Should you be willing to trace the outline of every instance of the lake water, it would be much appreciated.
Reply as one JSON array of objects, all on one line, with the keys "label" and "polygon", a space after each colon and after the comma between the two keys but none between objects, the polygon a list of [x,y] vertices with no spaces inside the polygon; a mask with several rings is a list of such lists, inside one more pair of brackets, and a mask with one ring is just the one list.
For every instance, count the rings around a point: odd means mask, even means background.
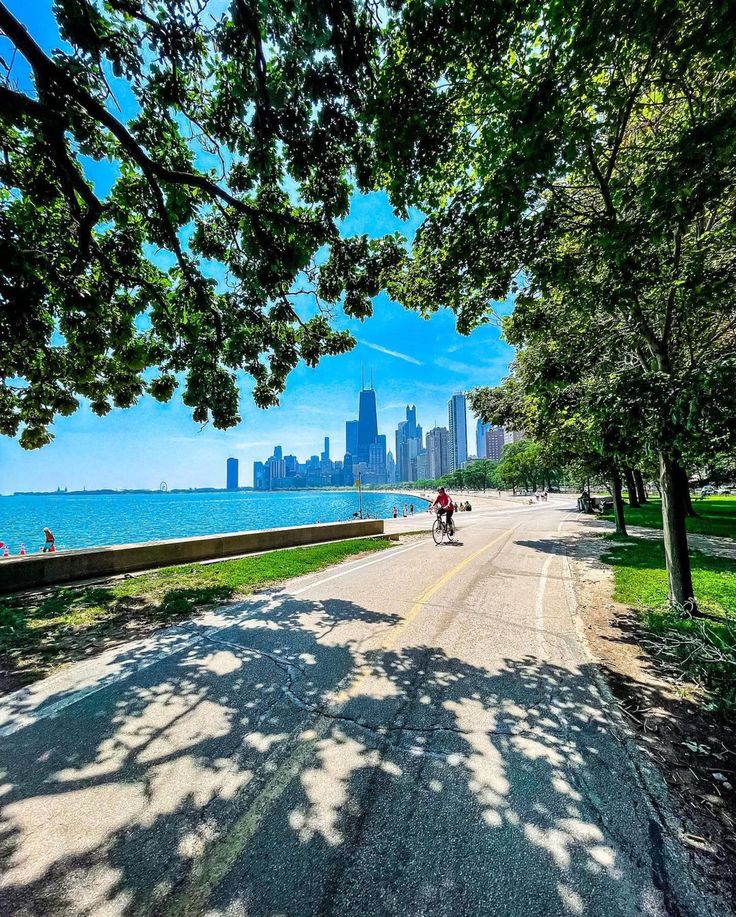
[{"label": "lake water", "polygon": [[[57,550],[146,541],[345,520],[350,519],[358,509],[357,491],[297,491],[293,492],[240,492],[48,495],[0,497],[0,540],[8,545],[11,554],[17,554],[23,543],[28,553],[39,551],[44,543],[43,527],[48,527],[55,534]],[[363,513],[378,518],[389,518],[395,505],[401,513],[404,503],[414,502],[415,511],[425,511],[428,502],[404,495],[363,492]]]}]

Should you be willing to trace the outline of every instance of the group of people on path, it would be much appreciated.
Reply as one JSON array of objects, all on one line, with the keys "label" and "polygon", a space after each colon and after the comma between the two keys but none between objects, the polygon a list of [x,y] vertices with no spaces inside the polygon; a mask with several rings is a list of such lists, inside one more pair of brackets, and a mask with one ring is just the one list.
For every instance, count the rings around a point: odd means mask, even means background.
[{"label": "group of people on path", "polygon": [[[446,492],[444,488],[440,487],[437,499],[432,503],[428,503],[427,512],[433,512],[444,513],[448,512],[447,506],[449,506],[449,517],[454,512],[466,512],[472,510],[470,502],[466,501],[459,504],[453,501]],[[403,507],[403,518],[414,514],[414,503],[407,504],[405,503]],[[392,512],[393,518],[396,519],[399,514],[398,507],[394,506]]]},{"label": "group of people on path", "polygon": [[[405,503],[403,507],[403,518],[414,514],[414,503],[408,504]],[[394,520],[398,517],[398,507],[394,505],[392,513]]]}]

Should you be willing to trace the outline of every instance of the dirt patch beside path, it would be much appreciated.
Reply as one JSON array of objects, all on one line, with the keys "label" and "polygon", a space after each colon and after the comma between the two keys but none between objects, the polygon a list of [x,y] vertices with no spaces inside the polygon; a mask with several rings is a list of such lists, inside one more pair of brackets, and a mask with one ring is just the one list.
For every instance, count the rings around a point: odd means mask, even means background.
[{"label": "dirt patch beside path", "polygon": [[590,650],[637,739],[638,747],[656,764],[669,789],[671,806],[682,827],[681,837],[691,863],[709,887],[719,893],[736,910],[736,727],[708,708],[697,686],[681,681],[641,644],[647,636],[635,611],[613,600],[613,570],[599,560],[608,547],[602,539],[585,535],[568,546],[574,571],[578,611]]}]

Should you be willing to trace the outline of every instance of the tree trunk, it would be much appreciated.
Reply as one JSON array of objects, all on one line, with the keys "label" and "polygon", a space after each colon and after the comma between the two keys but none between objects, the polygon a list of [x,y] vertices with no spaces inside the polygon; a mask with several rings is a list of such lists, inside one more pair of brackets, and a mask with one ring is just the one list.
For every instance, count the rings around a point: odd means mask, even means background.
[{"label": "tree trunk", "polygon": [[629,505],[633,508],[638,508],[640,504],[637,493],[633,471],[629,468],[625,468],[624,471],[628,495],[628,499]]},{"label": "tree trunk", "polygon": [[648,499],[646,489],[641,471],[638,469],[634,469],[633,474],[639,503],[643,505],[648,502]]},{"label": "tree trunk", "polygon": [[623,536],[627,536],[627,532],[624,513],[624,507],[622,493],[622,484],[620,472],[614,468],[612,480],[612,490],[614,505],[614,510],[616,529],[616,533]]},{"label": "tree trunk", "polygon": [[689,485],[689,477],[685,469],[678,465],[680,469],[679,473],[681,480],[683,504],[685,515],[689,517],[694,517],[697,515],[693,507]]},{"label": "tree trunk", "polygon": [[683,468],[671,457],[660,454],[660,480],[665,558],[667,570],[670,602],[676,607],[696,614],[697,610],[694,595],[685,521],[685,483],[686,479]]}]

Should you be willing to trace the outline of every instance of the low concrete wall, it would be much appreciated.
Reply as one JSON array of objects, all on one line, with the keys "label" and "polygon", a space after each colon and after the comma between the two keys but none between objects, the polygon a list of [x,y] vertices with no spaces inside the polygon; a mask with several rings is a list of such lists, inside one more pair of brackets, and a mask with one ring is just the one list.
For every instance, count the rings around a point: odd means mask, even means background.
[{"label": "low concrete wall", "polygon": [[373,519],[311,525],[130,544],[25,556],[0,560],[0,592],[10,592],[42,586],[65,583],[123,573],[258,552],[273,549],[384,534],[384,521]]}]

